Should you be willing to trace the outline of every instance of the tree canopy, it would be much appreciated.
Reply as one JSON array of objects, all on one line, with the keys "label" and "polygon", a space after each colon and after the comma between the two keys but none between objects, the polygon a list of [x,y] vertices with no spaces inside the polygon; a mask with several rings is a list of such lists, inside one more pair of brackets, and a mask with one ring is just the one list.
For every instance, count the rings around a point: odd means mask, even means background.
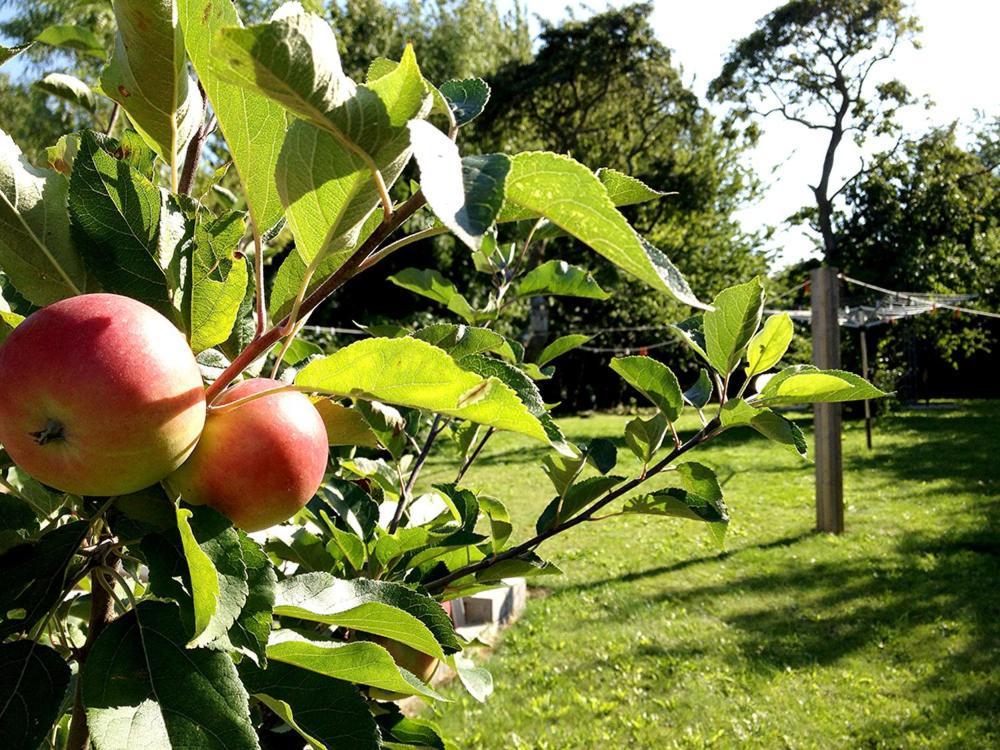
[{"label": "tree canopy", "polygon": [[899,80],[879,80],[873,73],[879,64],[890,59],[901,42],[912,41],[920,26],[901,0],[791,0],[758,21],[757,30],[734,44],[718,77],[708,87],[711,97],[734,102],[741,116],[777,114],[808,129],[828,133],[828,141],[816,183],[810,186],[815,198],[815,226],[821,236],[825,257],[831,257],[836,241],[833,225],[834,200],[846,185],[833,184],[836,154],[844,138],[851,136],[860,143],[872,135],[891,133],[896,127],[894,118],[897,108],[912,101],[908,88]]}]

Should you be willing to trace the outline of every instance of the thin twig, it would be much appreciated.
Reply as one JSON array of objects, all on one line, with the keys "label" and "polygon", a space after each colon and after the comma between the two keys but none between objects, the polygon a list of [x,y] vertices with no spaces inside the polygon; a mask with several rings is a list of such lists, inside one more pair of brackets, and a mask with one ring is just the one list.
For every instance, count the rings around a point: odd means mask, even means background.
[{"label": "thin twig", "polygon": [[495,428],[490,427],[484,436],[463,464],[458,473],[453,483],[457,485],[462,479],[467,471],[478,457],[486,443],[492,436],[495,432]]},{"label": "thin twig", "polygon": [[449,583],[487,569],[504,560],[511,559],[533,550],[546,540],[592,518],[595,513],[639,486],[650,477],[666,469],[672,461],[717,434],[715,430],[719,425],[718,419],[714,419],[680,447],[674,449],[643,476],[631,480],[609,492],[584,511],[568,520],[554,525],[519,545],[461,568],[424,584],[425,588],[432,593],[438,593],[446,588]]},{"label": "thin twig", "polygon": [[[308,314],[340,287],[360,271],[362,265],[379,247],[389,235],[427,203],[423,193],[417,192],[394,212],[390,220],[383,222],[346,262],[312,292],[303,302],[300,308],[300,316]],[[281,338],[284,327],[293,321],[288,316],[275,324],[247,346],[206,390],[207,401],[210,405],[228,385]]]},{"label": "thin twig", "polygon": [[262,334],[267,323],[266,294],[264,279],[263,248],[261,234],[255,222],[251,220],[251,224],[255,253],[254,261],[255,279],[256,325],[254,339],[259,338]]},{"label": "thin twig", "polygon": [[[107,626],[114,618],[114,602],[110,593],[105,587],[107,569],[100,568],[91,572],[91,608],[86,641],[78,651],[78,663],[81,670],[94,643]],[[78,679],[66,749],[71,750],[87,750],[91,744],[82,695],[82,680]],[[113,571],[119,563],[115,559],[108,568]]]},{"label": "thin twig", "polygon": [[105,136],[110,136],[118,120],[122,106],[117,102],[115,102],[105,131]]},{"label": "thin twig", "polygon": [[402,476],[400,476],[401,484],[401,495],[393,517],[388,527],[388,533],[393,533],[398,528],[407,500],[411,495],[418,476],[434,442],[444,427],[441,423],[442,419],[440,414],[435,414],[428,434],[415,461],[406,483],[402,483]]},{"label": "thin twig", "polygon": [[[189,143],[186,152],[185,160],[180,178],[176,186],[176,193],[189,195],[193,187],[205,142],[215,126],[210,122],[203,121]],[[207,94],[199,81],[199,89],[202,95],[203,107],[207,102]]]}]

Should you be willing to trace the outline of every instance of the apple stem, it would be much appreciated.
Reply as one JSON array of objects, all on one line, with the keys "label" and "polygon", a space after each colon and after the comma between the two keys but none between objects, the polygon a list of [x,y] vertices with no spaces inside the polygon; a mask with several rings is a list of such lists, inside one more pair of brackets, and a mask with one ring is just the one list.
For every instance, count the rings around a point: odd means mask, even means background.
[{"label": "apple stem", "polygon": [[421,191],[413,195],[376,228],[372,234],[352,255],[348,260],[302,301],[295,319],[289,315],[269,328],[247,346],[206,390],[206,400],[211,405],[228,385],[234,380],[251,364],[265,354],[283,336],[283,331],[316,308],[341,286],[361,270],[365,262],[397,228],[427,203]]},{"label": "apple stem", "polygon": [[306,393],[315,393],[316,389],[304,386],[297,386],[293,384],[287,384],[254,393],[219,406],[209,406],[210,413],[217,414],[224,413],[233,410],[250,402],[272,395],[279,393],[292,391]]},{"label": "apple stem", "polygon": [[48,443],[63,440],[65,437],[65,429],[62,423],[54,419],[49,418],[42,429],[36,432],[28,433],[38,445],[42,446]]}]

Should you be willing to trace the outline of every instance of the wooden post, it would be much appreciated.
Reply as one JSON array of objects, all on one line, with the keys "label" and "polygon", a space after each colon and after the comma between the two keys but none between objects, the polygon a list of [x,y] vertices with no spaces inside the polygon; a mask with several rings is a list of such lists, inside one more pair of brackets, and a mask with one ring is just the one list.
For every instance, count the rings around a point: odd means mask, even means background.
[{"label": "wooden post", "polygon": [[[862,325],[860,329],[860,341],[861,355],[862,375],[866,381],[869,379],[869,373],[867,343],[866,326]],[[868,451],[872,449],[872,425],[870,401],[866,399],[864,403],[865,428],[866,432],[866,443]]]},{"label": "wooden post", "polygon": [[[841,439],[841,408],[839,404],[815,404],[814,408],[816,485],[816,527],[818,531],[840,534],[844,529],[843,492]],[[811,272],[813,363],[821,369],[838,369],[840,365],[839,288],[838,270],[830,267],[820,267]]]}]

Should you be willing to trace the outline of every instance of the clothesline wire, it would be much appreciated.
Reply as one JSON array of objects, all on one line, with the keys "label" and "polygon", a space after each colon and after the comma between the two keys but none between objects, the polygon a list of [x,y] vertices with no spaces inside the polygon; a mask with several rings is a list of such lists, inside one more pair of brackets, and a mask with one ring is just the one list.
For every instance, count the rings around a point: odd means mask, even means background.
[{"label": "clothesline wire", "polygon": [[840,273],[839,278],[849,284],[869,289],[889,296],[932,305],[937,307],[967,314],[1000,319],[1000,314],[951,304],[930,298],[934,297],[950,297],[956,295],[941,295],[901,292],[889,289],[855,279]]},{"label": "clothesline wire", "polygon": [[[920,309],[913,312],[900,314],[889,314],[891,319],[929,311],[938,308],[946,309],[966,314],[1000,319],[1000,314],[953,304],[942,300],[968,298],[970,295],[950,295],[931,293],[905,292],[890,289],[858,280],[841,273],[838,277],[847,284],[868,289],[886,296],[920,304]],[[595,353],[630,353],[636,351],[650,351],[668,346],[676,342],[675,337],[646,344],[636,344],[625,346],[610,346],[606,347],[585,345],[578,347],[581,351]],[[671,325],[643,325],[641,326],[624,326],[582,330],[577,332],[596,337],[613,333],[629,333],[671,330]],[[332,327],[311,325],[302,327],[307,331],[321,333],[329,333],[359,336],[369,335],[367,331],[357,328]],[[809,286],[811,282],[807,279],[769,300],[772,304],[790,296]],[[800,317],[811,314],[810,310],[783,310],[771,307],[764,310],[768,315],[783,312],[798,313]],[[930,310],[926,309],[927,304],[931,306]]]}]

